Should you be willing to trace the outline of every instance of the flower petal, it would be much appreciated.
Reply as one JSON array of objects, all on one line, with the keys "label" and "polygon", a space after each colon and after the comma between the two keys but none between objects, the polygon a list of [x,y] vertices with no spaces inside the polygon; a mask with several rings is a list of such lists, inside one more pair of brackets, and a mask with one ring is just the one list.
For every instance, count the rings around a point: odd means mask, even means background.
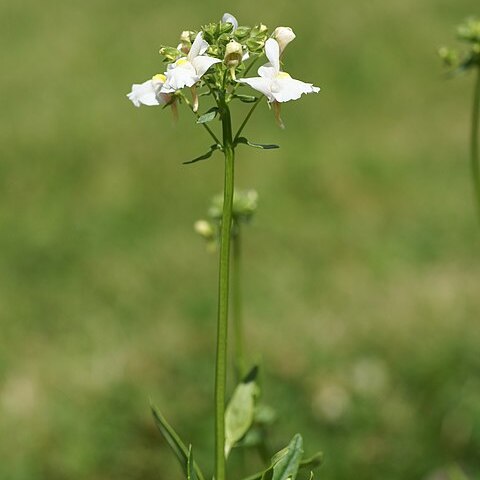
[{"label": "flower petal", "polygon": [[230,23],[232,24],[234,28],[233,27],[234,32],[238,27],[238,22],[236,18],[232,15],[228,13],[225,13],[222,18],[222,23]]},{"label": "flower petal", "polygon": [[221,63],[221,60],[212,57],[206,56],[197,56],[192,62],[194,68],[195,68],[198,78],[202,77],[211,66],[217,63]]},{"label": "flower petal", "polygon": [[271,79],[275,78],[278,72],[275,69],[270,63],[267,63],[260,67],[259,66],[258,72],[259,76],[267,79]]},{"label": "flower petal", "polygon": [[192,63],[184,59],[180,59],[173,66],[169,66],[166,73],[166,81],[161,90],[162,93],[170,93],[185,87],[190,87],[196,83],[199,79],[196,71]]},{"label": "flower petal", "polygon": [[126,95],[132,102],[136,107],[140,107],[142,105],[153,106],[160,105],[159,99],[157,97],[157,93],[152,80],[148,80],[141,84],[133,84],[131,92]]},{"label": "flower petal", "polygon": [[290,78],[281,78],[274,81],[277,88],[272,87],[272,93],[274,97],[277,102],[286,102],[292,100],[296,100],[300,98],[302,94],[317,93],[321,90],[309,83],[304,82]]},{"label": "flower petal", "polygon": [[265,44],[265,52],[268,59],[271,64],[276,70],[278,73],[280,70],[280,62],[279,58],[280,54],[280,50],[279,45],[275,39],[269,38]]},{"label": "flower petal", "polygon": [[265,95],[270,102],[274,101],[275,99],[270,90],[269,86],[271,82],[265,78],[259,77],[252,77],[254,78],[239,79],[238,82],[247,84],[254,89]]},{"label": "flower petal", "polygon": [[196,37],[194,41],[188,54],[188,58],[191,62],[196,57],[203,54],[208,49],[209,45],[203,38],[203,36],[202,32],[199,32]]}]

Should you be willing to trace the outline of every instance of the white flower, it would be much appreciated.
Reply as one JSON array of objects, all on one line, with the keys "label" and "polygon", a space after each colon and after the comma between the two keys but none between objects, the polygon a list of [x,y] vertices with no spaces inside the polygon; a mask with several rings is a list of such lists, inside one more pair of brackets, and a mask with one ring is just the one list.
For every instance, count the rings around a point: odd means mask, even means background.
[{"label": "white flower", "polygon": [[179,59],[174,63],[169,65],[166,74],[166,81],[162,88],[162,93],[171,93],[179,89],[186,87],[191,87],[201,79],[201,78],[212,65],[221,62],[221,60],[204,55],[209,45],[203,39],[202,32],[199,32],[194,41],[187,56]]},{"label": "white flower", "polygon": [[231,23],[233,26],[233,31],[235,31],[238,27],[238,22],[236,18],[232,15],[228,13],[225,13],[222,18],[222,23]]},{"label": "white flower", "polygon": [[161,74],[157,74],[152,79],[148,80],[141,84],[133,84],[131,92],[127,94],[127,96],[137,108],[143,105],[151,106],[166,105],[171,99],[171,94],[160,92],[166,79],[165,75]]},{"label": "white flower", "polygon": [[319,88],[307,83],[294,79],[287,73],[280,70],[280,48],[278,42],[273,39],[268,39],[265,44],[265,53],[270,62],[264,65],[258,69],[259,77],[240,79],[237,81],[247,84],[267,97],[269,103],[276,102],[284,102],[299,99],[302,94],[315,93],[320,92]]},{"label": "white flower", "polygon": [[273,38],[278,42],[280,49],[280,54],[282,54],[285,48],[290,42],[296,38],[296,36],[293,31],[290,27],[277,27],[273,33]]}]

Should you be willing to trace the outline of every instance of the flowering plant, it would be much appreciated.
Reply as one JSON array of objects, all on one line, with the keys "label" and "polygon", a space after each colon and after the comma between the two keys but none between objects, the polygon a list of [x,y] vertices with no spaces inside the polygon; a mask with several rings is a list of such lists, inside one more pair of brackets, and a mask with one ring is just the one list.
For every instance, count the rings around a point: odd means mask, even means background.
[{"label": "flowering plant", "polygon": [[[222,151],[225,161],[225,169],[223,201],[216,201],[214,218],[218,228],[216,236],[220,245],[217,333],[215,376],[215,480],[226,480],[226,461],[232,449],[246,444],[249,435],[262,419],[258,403],[257,366],[246,371],[243,367],[239,371],[240,380],[227,405],[226,399],[228,310],[229,306],[231,244],[240,220],[234,216],[234,172],[236,148],[241,145],[264,149],[275,149],[277,145],[254,143],[241,135],[257,107],[264,98],[273,109],[277,123],[283,128],[280,112],[281,103],[299,99],[303,94],[317,93],[320,88],[293,78],[282,69],[281,57],[286,47],[296,37],[291,28],[278,26],[271,35],[263,23],[253,27],[239,26],[235,17],[226,13],[219,22],[204,25],[199,31],[182,31],[178,47],[162,46],[160,52],[166,65],[163,72],[140,84],[134,84],[128,97],[135,106],[170,106],[176,117],[178,104],[186,104],[214,142],[206,153],[184,163],[193,163],[210,158],[215,151]],[[249,477],[251,479],[294,480],[301,469],[312,469],[320,464],[321,458],[319,454],[303,459],[303,439],[296,433],[286,448],[274,455],[263,471]],[[188,448],[158,410],[152,407],[157,426],[179,460],[188,480],[204,480],[204,475],[193,458],[192,447]],[[234,134],[230,109],[234,102],[251,103],[251,108]],[[258,68],[258,77],[248,77],[250,70],[264,55],[268,61]],[[210,96],[214,104],[200,114],[200,99]],[[221,136],[215,133],[211,123],[217,117],[221,123]],[[256,206],[256,199],[251,196],[243,210]],[[243,92],[249,86],[255,91]],[[190,90],[191,99],[187,97],[186,89]]]}]

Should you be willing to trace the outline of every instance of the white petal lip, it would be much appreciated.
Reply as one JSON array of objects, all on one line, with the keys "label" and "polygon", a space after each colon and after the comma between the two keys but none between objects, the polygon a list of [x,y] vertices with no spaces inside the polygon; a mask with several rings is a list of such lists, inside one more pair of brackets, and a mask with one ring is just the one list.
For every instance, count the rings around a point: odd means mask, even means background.
[{"label": "white petal lip", "polygon": [[278,73],[280,70],[280,59],[279,61],[280,53],[280,48],[278,42],[271,38],[266,41],[265,46],[265,53],[270,63],[275,69]]},{"label": "white petal lip", "polygon": [[270,85],[271,81],[268,79],[260,77],[252,77],[254,78],[239,79],[238,82],[247,84],[267,97],[269,102],[273,102],[275,99],[270,89]]},{"label": "white petal lip", "polygon": [[148,80],[141,84],[133,84],[131,92],[126,95],[132,102],[136,107],[140,107],[141,105],[152,106],[164,105],[168,102],[167,96],[160,93],[160,89],[162,85],[161,82],[156,82],[152,80]]},{"label": "white petal lip", "polygon": [[272,93],[272,94],[277,102],[286,102],[292,100],[296,100],[300,98],[302,94],[317,93],[321,90],[317,87],[315,87],[311,84],[290,78],[282,78],[273,81],[277,83],[278,91]]},{"label": "white petal lip", "polygon": [[199,32],[196,37],[192,45],[187,57],[189,61],[191,61],[196,57],[203,54],[208,48],[209,44],[203,39],[203,35],[202,32]]},{"label": "white petal lip", "polygon": [[196,71],[198,78],[202,77],[211,66],[217,63],[221,63],[221,60],[214,58],[206,56],[197,56],[192,62],[193,65]]},{"label": "white petal lip", "polygon": [[234,32],[238,27],[238,22],[236,18],[232,15],[228,13],[225,13],[222,18],[222,23],[230,23],[233,25],[234,29]]}]

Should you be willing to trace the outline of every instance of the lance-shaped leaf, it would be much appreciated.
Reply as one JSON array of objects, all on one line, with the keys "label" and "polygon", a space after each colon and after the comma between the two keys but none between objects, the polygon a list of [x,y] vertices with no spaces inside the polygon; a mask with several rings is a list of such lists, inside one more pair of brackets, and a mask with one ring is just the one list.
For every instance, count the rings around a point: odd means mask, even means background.
[{"label": "lance-shaped leaf", "polygon": [[245,103],[255,103],[258,99],[257,97],[250,95],[238,94],[234,94],[233,97]]},{"label": "lance-shaped leaf", "polygon": [[240,138],[237,138],[235,143],[238,144],[244,144],[255,148],[264,149],[275,149],[280,148],[278,145],[274,144],[261,144],[250,142],[247,138],[243,137],[238,137]]},{"label": "lance-shaped leaf", "polygon": [[194,464],[192,445],[189,445],[188,455],[187,460],[187,480],[198,480],[198,478],[195,471],[195,462]]},{"label": "lance-shaped leaf", "polygon": [[216,116],[218,112],[218,108],[217,107],[213,107],[210,109],[204,114],[198,117],[196,124],[201,124],[209,122],[213,120]]},{"label": "lance-shaped leaf", "polygon": [[301,462],[303,454],[303,440],[300,434],[296,434],[287,447],[275,454],[272,458],[270,467],[263,471],[245,478],[244,480],[295,480],[299,469],[309,468],[310,469],[320,465],[322,458],[322,454],[317,454]]},{"label": "lance-shaped leaf", "polygon": [[254,367],[237,387],[234,392],[225,412],[225,456],[227,457],[232,447],[247,433],[253,422],[255,411],[255,398],[257,394],[257,386],[255,380],[258,371],[258,367]]},{"label": "lance-shaped leaf", "polygon": [[[160,412],[152,403],[151,408],[157,428],[165,439],[178,460],[186,476],[190,479],[189,474],[189,469],[194,470],[197,480],[204,480],[204,477],[200,469],[194,460],[190,450],[187,450],[187,448],[174,429],[173,429]],[[191,466],[189,468],[189,461]],[[196,480],[193,477],[192,480]]]},{"label": "lance-shaped leaf", "polygon": [[210,150],[206,153],[192,160],[183,162],[183,164],[190,164],[195,163],[199,161],[205,160],[211,157],[213,153],[217,150],[221,150],[221,145],[217,144],[215,144],[210,147]]},{"label": "lance-shaped leaf", "polygon": [[287,447],[276,454],[272,458],[272,463],[271,467],[273,471],[272,480],[294,480],[298,472],[300,462],[303,455],[303,440],[300,434],[296,434]]}]

